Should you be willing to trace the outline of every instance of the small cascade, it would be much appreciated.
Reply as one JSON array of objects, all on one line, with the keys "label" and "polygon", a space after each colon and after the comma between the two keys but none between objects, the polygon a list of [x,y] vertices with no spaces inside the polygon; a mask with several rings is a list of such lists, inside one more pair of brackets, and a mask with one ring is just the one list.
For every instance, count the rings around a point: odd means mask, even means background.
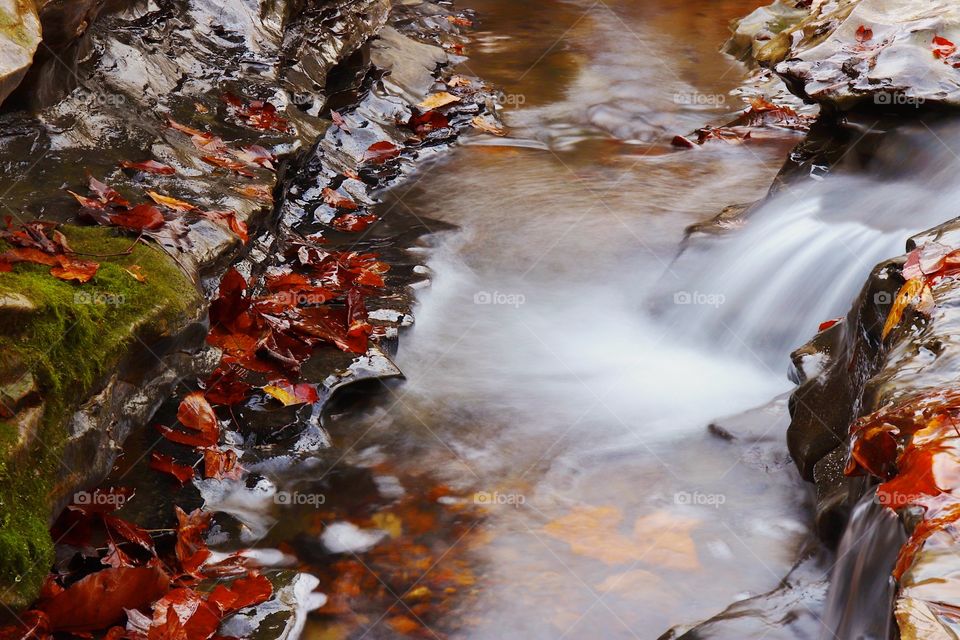
[{"label": "small cascade", "polygon": [[875,501],[872,490],[856,506],[838,549],[824,616],[821,640],[834,640],[839,637],[848,640],[887,640],[892,638],[895,625],[890,614],[895,587],[891,574],[899,551],[905,540],[903,530],[894,514]]}]

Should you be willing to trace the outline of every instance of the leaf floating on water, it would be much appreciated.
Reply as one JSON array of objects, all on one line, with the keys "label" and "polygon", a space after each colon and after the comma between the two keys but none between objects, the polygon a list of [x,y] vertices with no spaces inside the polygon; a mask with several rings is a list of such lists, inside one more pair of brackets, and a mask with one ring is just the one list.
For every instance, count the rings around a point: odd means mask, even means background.
[{"label": "leaf floating on water", "polygon": [[473,26],[473,22],[469,19],[465,17],[448,15],[446,19],[452,24],[463,27],[469,27]]},{"label": "leaf floating on water", "polygon": [[155,451],[151,455],[149,466],[152,469],[171,475],[183,486],[194,478],[195,474],[195,469],[191,466],[185,465],[178,463],[170,456],[165,455]]},{"label": "leaf floating on water", "polygon": [[448,92],[444,91],[429,96],[417,105],[421,110],[430,110],[438,108],[461,101],[461,98]]},{"label": "leaf floating on water", "polygon": [[142,172],[160,175],[173,175],[177,172],[171,167],[154,160],[150,160],[139,162],[125,161],[120,162],[120,167],[127,169]]}]

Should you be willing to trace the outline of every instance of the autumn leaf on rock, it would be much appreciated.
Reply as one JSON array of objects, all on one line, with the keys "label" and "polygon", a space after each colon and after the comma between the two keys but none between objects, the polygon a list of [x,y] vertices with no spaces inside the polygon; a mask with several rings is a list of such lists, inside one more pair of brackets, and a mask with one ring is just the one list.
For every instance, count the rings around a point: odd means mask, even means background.
[{"label": "autumn leaf on rock", "polygon": [[232,449],[226,449],[208,448],[204,450],[204,478],[225,479],[236,479],[240,477],[242,469],[238,463],[238,454]]},{"label": "autumn leaf on rock", "polygon": [[165,224],[165,220],[161,212],[155,206],[147,204],[141,204],[130,209],[109,215],[109,221],[113,224],[132,231],[155,230],[160,228]]},{"label": "autumn leaf on rock", "polygon": [[350,210],[355,210],[359,208],[359,206],[355,201],[348,197],[329,187],[325,187],[322,192],[323,198],[325,203],[336,208]]},{"label": "autumn leaf on rock", "polygon": [[82,578],[49,600],[40,602],[37,608],[47,615],[52,631],[59,631],[80,633],[104,629],[123,620],[126,609],[138,609],[146,606],[163,596],[169,589],[171,578],[158,566],[107,568]]},{"label": "autumn leaf on rock", "polygon": [[490,134],[497,136],[503,136],[507,134],[504,129],[495,123],[481,116],[476,116],[472,118],[471,123],[475,128]]},{"label": "autumn leaf on rock", "polygon": [[71,258],[67,256],[57,256],[57,266],[52,267],[50,273],[56,278],[67,281],[76,281],[80,283],[85,283],[91,280],[96,274],[99,268],[99,263]]},{"label": "autumn leaf on rock", "polygon": [[951,41],[941,36],[938,35],[934,37],[932,42],[933,54],[937,59],[945,59],[954,55],[957,51],[956,45]]},{"label": "autumn leaf on rock", "polygon": [[177,172],[171,167],[154,160],[150,160],[139,162],[133,162],[124,160],[119,164],[123,168],[148,173],[160,175],[173,175]]},{"label": "autumn leaf on rock", "polygon": [[873,36],[873,31],[869,28],[864,25],[860,25],[857,30],[855,34],[856,40],[861,44],[866,42],[872,40]]},{"label": "autumn leaf on rock", "polygon": [[400,155],[400,149],[392,143],[387,141],[381,141],[372,144],[366,151],[364,155],[364,161],[370,162],[376,164],[382,164]]},{"label": "autumn leaf on rock", "polygon": [[446,116],[434,110],[428,110],[421,113],[413,112],[406,125],[418,135],[422,137],[432,132],[449,127],[449,122]]},{"label": "autumn leaf on rock", "polygon": [[375,214],[365,214],[361,215],[351,214],[347,214],[336,217],[330,224],[337,230],[344,232],[362,232],[379,219]]},{"label": "autumn leaf on rock", "polygon": [[203,391],[195,391],[186,395],[179,405],[177,416],[178,421],[186,428],[203,434],[215,444],[219,436],[219,428],[216,416],[211,406],[204,396]]},{"label": "autumn leaf on rock", "polygon": [[190,203],[152,191],[147,191],[147,195],[156,203],[173,210],[184,212],[192,211],[197,209],[197,207]]},{"label": "autumn leaf on rock", "polygon": [[923,280],[914,278],[907,281],[898,292],[887,318],[881,336],[884,340],[894,328],[898,326],[907,307],[913,304],[919,313],[929,313],[933,305],[932,293],[929,287]]},{"label": "autumn leaf on rock", "polygon": [[429,96],[416,106],[423,110],[430,110],[435,109],[454,103],[458,102],[462,99],[450,93],[444,91]]},{"label": "autumn leaf on rock", "polygon": [[319,398],[316,385],[308,383],[303,383],[293,384],[288,381],[280,380],[263,387],[263,391],[272,397],[278,400],[285,406],[316,403]]}]

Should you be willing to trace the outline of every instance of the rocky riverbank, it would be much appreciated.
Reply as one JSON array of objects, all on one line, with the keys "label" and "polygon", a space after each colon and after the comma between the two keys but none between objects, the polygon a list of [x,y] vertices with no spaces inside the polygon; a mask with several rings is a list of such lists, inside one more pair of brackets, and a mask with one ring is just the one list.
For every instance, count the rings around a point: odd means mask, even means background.
[{"label": "rocky riverbank", "polygon": [[[7,226],[0,278],[3,360],[0,364],[3,438],[0,501],[0,576],[4,605],[19,609],[34,599],[54,557],[47,528],[66,503],[77,503],[77,489],[92,488],[110,472],[128,434],[143,428],[180,380],[207,376],[223,350],[204,346],[209,303],[226,268],[238,267],[252,283],[296,249],[359,255],[372,245],[395,272],[378,294],[368,297],[363,319],[373,327],[368,348],[319,349],[306,377],[317,382],[316,413],[337,387],[360,379],[401,375],[388,356],[400,326],[410,323],[408,286],[422,279],[403,250],[427,229],[419,222],[379,220],[366,212],[377,192],[467,127],[497,132],[495,109],[480,81],[459,76],[450,85],[449,67],[463,43],[457,31],[470,20],[428,3],[395,6],[376,0],[338,3],[261,4],[254,13],[247,6],[176,2],[124,6],[22,5],[21,16],[38,15],[46,38],[27,70],[10,63],[3,90],[10,89],[0,121]],[[26,41],[19,33],[3,34],[17,44]]]}]

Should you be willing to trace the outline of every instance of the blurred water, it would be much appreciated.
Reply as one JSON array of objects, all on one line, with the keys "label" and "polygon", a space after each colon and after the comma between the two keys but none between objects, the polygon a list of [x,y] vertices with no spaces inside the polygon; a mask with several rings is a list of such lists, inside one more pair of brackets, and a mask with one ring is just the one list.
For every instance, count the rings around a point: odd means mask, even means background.
[{"label": "blurred water", "polygon": [[[710,145],[690,153],[670,150],[669,139],[740,108],[729,94],[746,71],[717,53],[729,19],[752,10],[754,2],[541,2],[478,0],[471,3],[483,17],[468,69],[504,88],[513,101],[506,120],[514,128],[508,140],[478,137],[386,195],[382,215],[395,209],[456,225],[460,230],[436,235],[422,253],[432,273],[431,287],[420,291],[416,326],[404,336],[397,359],[408,380],[384,393],[366,412],[334,415],[327,421],[342,459],[354,464],[388,458],[392,474],[378,481],[425,494],[430,483],[522,499],[522,505],[492,506],[483,525],[485,544],[469,544],[470,565],[480,577],[467,598],[449,596],[454,612],[434,618],[423,612],[426,628],[461,638],[657,638],[668,626],[709,617],[733,601],[774,588],[793,563],[807,529],[806,492],[784,455],[756,453],[704,435],[710,421],[764,404],[792,388],[785,376],[789,351],[809,339],[820,322],[845,313],[873,264],[900,251],[906,236],[942,220],[945,197],[927,195],[931,184],[941,188],[948,177],[935,170],[901,182],[832,178],[782,195],[762,208],[744,229],[699,246],[674,260],[686,225],[712,217],[727,205],[761,199],[796,137],[787,136],[752,145]],[[781,444],[786,417],[783,400],[751,416],[758,440]],[[375,601],[365,609],[369,637],[394,637]],[[456,550],[462,532],[440,530],[432,542]],[[702,107],[675,98],[692,92],[724,98]],[[315,619],[309,637],[325,638],[332,627]]]}]

